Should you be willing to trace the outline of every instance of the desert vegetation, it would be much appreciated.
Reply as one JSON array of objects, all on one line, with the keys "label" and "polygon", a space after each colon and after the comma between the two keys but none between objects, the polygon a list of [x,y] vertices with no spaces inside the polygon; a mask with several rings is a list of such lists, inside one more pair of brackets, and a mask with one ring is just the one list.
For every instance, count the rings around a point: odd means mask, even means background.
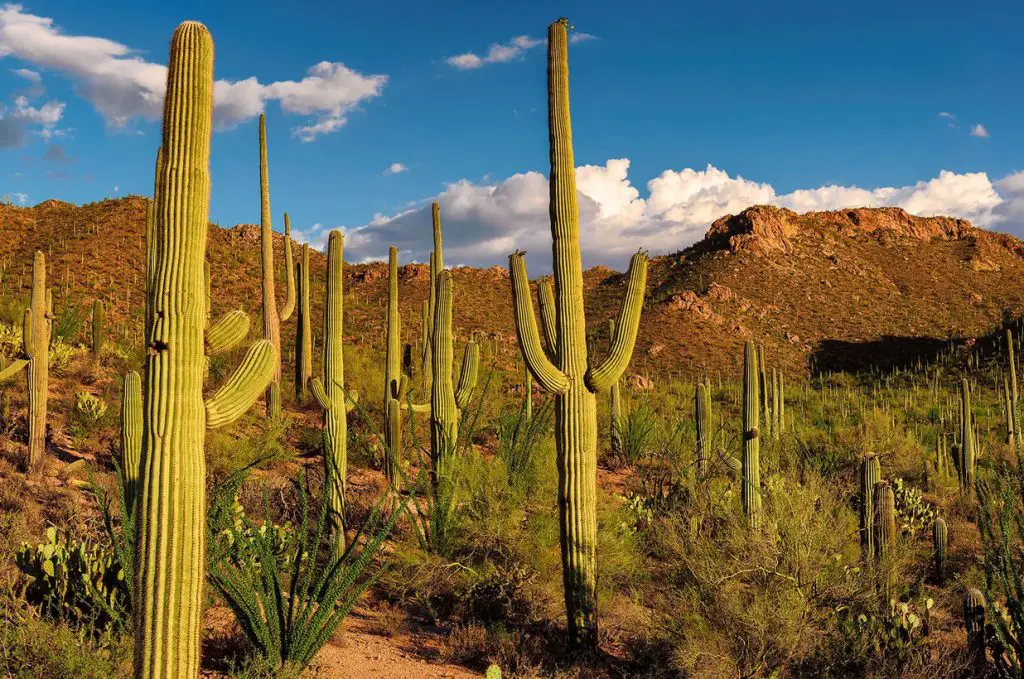
[{"label": "desert vegetation", "polygon": [[[876,355],[847,371],[836,346],[795,359],[799,339],[785,321],[767,344],[747,327],[708,330],[740,339],[690,348],[710,357],[700,365],[657,366],[673,351],[645,336],[644,316],[683,304],[707,318],[713,287],[665,280],[677,262],[635,254],[625,275],[595,287],[582,267],[569,100],[568,21],[558,19],[548,29],[552,276],[530,283],[522,252],[511,253],[507,273],[496,276],[508,296],[482,304],[471,273],[445,267],[441,208],[432,209],[433,252],[421,286],[392,247],[377,297],[353,284],[340,230],[331,232],[323,256],[303,244],[295,262],[287,213],[282,240],[271,228],[268,140],[262,118],[258,137],[261,222],[248,252],[208,248],[221,234],[209,222],[209,161],[213,98],[213,38],[203,25],[186,21],[172,36],[161,146],[156,156],[154,189],[137,235],[145,244],[138,268],[95,278],[74,267],[76,242],[37,242],[30,262],[0,261],[0,671],[10,677],[403,676],[355,668],[343,645],[357,624],[420,659],[404,676],[573,677],[1021,677],[1024,648],[1024,479],[1017,372],[1022,327],[1008,300],[986,334],[871,343]],[[727,219],[684,257],[708,251],[725,238],[735,263],[751,242],[768,251],[795,234],[735,233]],[[253,340],[243,283],[226,272],[258,269],[260,338]],[[460,324],[460,306],[505,317],[511,334]],[[62,224],[72,241],[94,227]],[[55,249],[67,268],[46,270]],[[1016,257],[1012,242],[990,258]],[[970,233],[958,222],[941,233]]]}]

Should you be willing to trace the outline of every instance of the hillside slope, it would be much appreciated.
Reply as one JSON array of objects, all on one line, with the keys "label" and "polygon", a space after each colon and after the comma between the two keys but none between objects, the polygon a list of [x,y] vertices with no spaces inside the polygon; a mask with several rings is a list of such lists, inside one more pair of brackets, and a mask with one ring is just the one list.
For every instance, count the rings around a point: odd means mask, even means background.
[{"label": "hillside slope", "polygon": [[[648,300],[632,371],[649,374],[735,371],[744,339],[761,340],[777,362],[796,372],[816,367],[855,367],[868,361],[886,362],[914,352],[936,339],[974,337],[1024,310],[1024,292],[1018,284],[1024,274],[1024,244],[1013,237],[977,229],[962,219],[913,217],[895,207],[800,214],[779,208],[759,206],[717,220],[704,240],[681,252],[651,259]],[[97,297],[108,303],[112,335],[137,340],[141,329],[145,198],[130,197],[78,206],[51,200],[30,208],[0,206],[0,265],[5,271],[0,287],[9,298],[27,295],[32,252],[38,248],[49,254],[49,278],[58,303],[88,304]],[[493,340],[499,362],[510,370],[518,361],[507,274],[503,268],[456,270],[455,326],[460,343],[474,332]],[[209,245],[215,313],[234,307],[249,310],[259,328],[259,228],[249,224],[229,229],[211,228]],[[380,263],[346,266],[346,329],[349,342],[374,354],[383,352],[386,265]],[[606,342],[606,320],[615,314],[624,287],[621,274],[598,267],[585,273],[589,327],[599,348]],[[402,266],[400,290],[404,340],[412,344],[420,335],[420,307],[427,294],[428,270],[423,264]],[[320,252],[311,254],[314,319],[320,318],[325,261]],[[282,324],[285,361],[290,361],[294,322]],[[283,238],[277,235],[277,276],[283,276]]]}]

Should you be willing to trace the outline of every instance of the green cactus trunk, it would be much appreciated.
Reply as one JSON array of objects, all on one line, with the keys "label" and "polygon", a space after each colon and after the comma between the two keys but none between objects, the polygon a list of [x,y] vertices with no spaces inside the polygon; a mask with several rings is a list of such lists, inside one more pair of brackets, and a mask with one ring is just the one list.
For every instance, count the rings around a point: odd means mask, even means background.
[{"label": "green cactus trunk", "polygon": [[742,414],[743,418],[742,449],[742,475],[741,498],[743,509],[750,525],[755,528],[759,526],[761,517],[761,500],[759,462],[760,440],[759,424],[761,420],[759,410],[761,403],[761,391],[758,353],[753,342],[748,341],[745,346],[744,357]]},{"label": "green cactus trunk", "polygon": [[1014,419],[1013,412],[1014,409],[1012,399],[1010,387],[1008,379],[1004,378],[1003,395],[1005,418],[1005,424],[1007,432],[1006,441],[1007,445],[1014,445],[1015,439]]},{"label": "green cactus trunk", "polygon": [[269,195],[269,182],[266,137],[265,117],[262,113],[259,118],[259,155],[261,218],[261,256],[263,335],[273,346],[278,358],[273,380],[269,386],[266,394],[267,416],[275,418],[281,415],[280,366],[281,343],[280,334],[280,323],[289,319],[294,309],[296,301],[291,251],[290,222],[286,212],[285,217],[285,274],[287,286],[287,296],[285,306],[279,313],[277,306],[273,257],[273,235]]},{"label": "green cactus trunk", "polygon": [[767,372],[764,348],[763,344],[757,346],[757,356],[760,404],[761,424],[766,435],[771,435],[771,411],[769,399],[769,387],[767,377]]},{"label": "green cactus trunk", "polygon": [[452,377],[454,357],[452,337],[452,309],[453,285],[450,272],[442,270],[438,275],[438,285],[433,323],[432,351],[433,355],[430,418],[431,453],[435,485],[446,476],[446,461],[454,453],[458,438],[459,414]]},{"label": "green cactus trunk", "polygon": [[772,407],[771,411],[772,421],[772,425],[771,429],[773,438],[778,441],[781,432],[780,415],[781,417],[780,399],[779,378],[777,369],[772,368],[771,374],[772,386],[771,397],[772,395]]},{"label": "green cactus trunk", "polygon": [[967,379],[963,378],[961,384],[961,418],[960,474],[962,491],[969,497],[973,497],[975,481],[975,467],[976,453],[973,420],[973,411],[971,403],[970,385]]},{"label": "green cactus trunk", "polygon": [[932,536],[933,538],[933,559],[936,582],[941,585],[945,582],[945,576],[947,560],[948,531],[946,522],[943,518],[937,517],[933,524]]},{"label": "green cactus trunk", "polygon": [[631,261],[626,290],[609,356],[598,366],[591,365],[588,359],[579,232],[579,220],[569,107],[567,37],[567,22],[559,19],[548,28],[548,52],[549,137],[551,168],[549,185],[555,295],[554,338],[558,346],[548,353],[542,345],[533,309],[523,253],[517,252],[509,257],[517,336],[527,366],[542,387],[555,394],[554,402],[560,536],[565,600],[570,642],[575,647],[594,648],[597,642],[596,545],[597,541],[596,494],[597,421],[596,394],[610,389],[626,368],[633,352],[646,284],[647,256],[638,252]]},{"label": "green cactus trunk", "polygon": [[696,469],[699,476],[705,476],[710,456],[710,437],[711,423],[710,400],[710,389],[706,384],[699,382],[695,386],[695,414],[696,436]]},{"label": "green cactus trunk", "polygon": [[305,400],[308,385],[312,377],[312,336],[310,306],[309,257],[309,243],[304,243],[302,247],[300,262],[296,268],[297,292],[298,297],[297,326],[295,344],[295,389],[296,399],[301,402]]},{"label": "green cactus trunk", "polygon": [[123,495],[130,517],[133,513],[139,478],[143,441],[143,424],[142,381],[138,372],[130,371],[125,376],[123,386],[120,417],[121,421],[121,454],[120,463],[123,482]]},{"label": "green cactus trunk", "polygon": [[[620,380],[616,380],[609,390],[609,398],[610,446],[612,459],[623,462],[623,437],[622,432],[624,424],[622,414],[620,390]],[[615,320],[609,320],[610,338],[614,337],[615,331]]]},{"label": "green cactus trunk", "polygon": [[401,320],[399,312],[398,287],[398,250],[394,247],[389,247],[389,270],[384,394],[385,436],[385,475],[393,487],[397,486],[398,461],[401,454],[402,441],[401,436],[401,420],[399,396],[399,388],[402,376],[401,337]]},{"label": "green cactus trunk", "polygon": [[778,376],[778,397],[776,406],[778,411],[777,415],[778,433],[782,434],[786,432],[785,409],[785,391],[784,374],[780,369]]},{"label": "green cactus trunk", "polygon": [[38,473],[41,469],[45,455],[47,432],[47,416],[49,368],[50,321],[52,317],[47,301],[45,257],[42,252],[36,252],[33,259],[30,307],[25,312],[23,331],[23,347],[27,359],[26,372],[29,416],[28,465],[31,473]]},{"label": "green cactus trunk", "polygon": [[984,596],[979,589],[972,588],[964,590],[964,624],[966,631],[968,652],[971,656],[975,668],[983,668],[986,663],[986,643],[985,639],[986,633],[986,604]]},{"label": "green cactus trunk", "polygon": [[92,329],[92,352],[94,360],[98,361],[101,355],[104,338],[104,307],[103,302],[99,300],[95,300],[92,307],[92,315],[91,319]]},{"label": "green cactus trunk", "polygon": [[347,398],[344,385],[343,323],[344,301],[343,278],[344,238],[340,231],[332,230],[329,235],[327,257],[327,286],[324,306],[323,339],[323,389],[326,400],[324,421],[325,471],[332,480],[329,501],[332,529],[337,538],[336,543],[338,549],[345,549],[345,495],[347,487]]},{"label": "green cactus trunk", "polygon": [[526,369],[524,380],[524,389],[525,393],[524,398],[524,420],[527,425],[532,421],[533,404],[533,381],[532,374]]},{"label": "green cactus trunk", "polygon": [[889,483],[883,480],[876,483],[874,491],[874,508],[875,512],[874,529],[874,544],[876,560],[882,569],[882,582],[879,583],[888,599],[894,585],[895,577],[891,556],[895,543],[897,532],[894,493]]},{"label": "green cactus trunk", "polygon": [[144,444],[137,514],[135,624],[135,676],[140,679],[174,679],[198,676],[206,529],[204,444],[206,415],[203,401],[205,300],[203,288],[203,264],[207,237],[209,194],[209,155],[213,105],[213,41],[203,24],[187,22],[178,27],[172,39],[164,111],[163,144],[164,162],[158,182],[160,188],[155,230],[156,253],[151,301],[153,325],[147,338]]},{"label": "green cactus trunk", "polygon": [[880,461],[873,453],[869,453],[861,460],[860,471],[860,538],[863,560],[868,561],[873,560],[875,551],[874,528],[874,492],[875,486],[881,479]]},{"label": "green cactus trunk", "polygon": [[1010,408],[1013,431],[1019,435],[1020,427],[1018,405],[1018,391],[1014,341],[1012,330],[1007,329],[1006,339],[1007,343],[1008,361],[1010,376],[1011,404]]}]

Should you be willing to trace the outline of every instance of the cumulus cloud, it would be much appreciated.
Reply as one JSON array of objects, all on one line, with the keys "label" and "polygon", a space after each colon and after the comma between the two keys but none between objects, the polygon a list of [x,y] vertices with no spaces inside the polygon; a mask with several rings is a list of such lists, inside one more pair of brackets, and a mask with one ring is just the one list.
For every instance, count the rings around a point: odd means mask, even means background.
[{"label": "cumulus cloud", "polygon": [[979,123],[973,126],[970,130],[969,134],[973,137],[985,138],[989,138],[990,134],[983,124]]},{"label": "cumulus cloud", "polygon": [[[585,266],[603,264],[622,269],[633,251],[643,247],[656,254],[679,250],[701,239],[712,221],[728,213],[735,214],[754,204],[775,204],[800,212],[857,207],[897,206],[922,216],[951,215],[969,219],[979,226],[1008,230],[1024,224],[1024,171],[993,182],[986,173],[956,173],[942,170],[936,177],[904,186],[870,188],[830,185],[778,194],[772,185],[733,175],[711,165],[703,169],[665,170],[647,182],[643,193],[629,178],[630,160],[623,158],[577,168],[577,185],[581,224],[581,241]],[[550,271],[550,236],[547,177],[539,172],[522,172],[496,182],[457,181],[447,186],[438,196],[445,225],[446,258],[450,263],[480,266],[505,265],[508,254],[517,248],[527,250],[531,274]],[[429,200],[392,215],[377,215],[366,225],[346,228],[346,254],[356,262],[383,258],[390,244],[399,248],[403,261],[427,261],[431,245]],[[327,229],[319,224],[302,235],[316,245],[325,242]]]},{"label": "cumulus cloud", "polygon": [[[112,128],[123,127],[136,118],[155,120],[161,116],[166,76],[166,66],[147,61],[126,45],[102,37],[68,35],[55,26],[53,19],[26,13],[21,5],[7,4],[0,8],[0,58],[13,57],[42,68],[55,70],[76,82],[78,93],[92,103]],[[313,118],[310,122],[293,128],[293,134],[302,141],[311,141],[321,134],[333,132],[345,124],[347,114],[359,104],[380,94],[387,81],[384,75],[363,75],[339,63],[325,61],[310,67],[302,80],[261,83],[254,77],[236,81],[218,80],[215,84],[215,122],[220,129],[229,128],[260,114],[268,101],[277,101],[285,112]]]},{"label": "cumulus cloud", "polygon": [[21,192],[12,192],[11,197],[20,205],[27,205],[29,197],[28,194]]},{"label": "cumulus cloud", "polygon": [[523,35],[514,37],[506,43],[497,43],[490,46],[487,53],[482,56],[472,53],[465,53],[446,58],[445,63],[459,70],[472,70],[488,64],[509,62],[516,58],[529,49],[544,44],[545,40]]},{"label": "cumulus cloud", "polygon": [[570,44],[576,44],[582,42],[596,40],[599,38],[595,35],[583,32],[575,32],[575,31],[570,34],[569,39]]},{"label": "cumulus cloud", "polygon": [[393,175],[408,171],[408,167],[402,163],[398,162],[394,162],[384,171],[384,175]]},{"label": "cumulus cloud", "polygon": [[0,107],[0,148],[16,148],[26,144],[31,131],[46,140],[64,135],[64,131],[57,128],[57,124],[61,121],[66,106],[64,102],[53,100],[46,102],[39,107],[33,106],[25,95],[15,97],[13,107]]}]

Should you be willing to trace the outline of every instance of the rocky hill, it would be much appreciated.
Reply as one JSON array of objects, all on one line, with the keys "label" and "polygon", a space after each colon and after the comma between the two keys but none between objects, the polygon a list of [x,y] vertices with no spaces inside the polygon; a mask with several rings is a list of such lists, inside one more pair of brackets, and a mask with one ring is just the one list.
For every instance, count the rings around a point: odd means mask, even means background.
[{"label": "rocky hill", "polygon": [[[750,337],[764,343],[775,362],[797,372],[814,367],[853,367],[899,360],[945,339],[979,336],[1024,309],[1024,243],[1012,237],[975,228],[967,221],[943,217],[919,218],[893,207],[798,214],[782,208],[757,206],[715,221],[702,241],[681,252],[651,259],[648,302],[631,371],[651,375],[737,370],[742,342]],[[0,267],[4,272],[0,289],[9,301],[27,295],[32,252],[38,248],[49,254],[49,278],[59,304],[88,304],[97,297],[108,303],[112,335],[135,340],[141,331],[145,198],[131,197],[80,206],[51,200],[30,208],[0,205]],[[518,361],[507,271],[496,268],[456,270],[455,324],[460,342],[473,333],[492,339],[499,363],[511,370]],[[241,307],[259,318],[259,230],[251,224],[228,229],[211,227],[208,253],[212,270],[214,312]],[[372,355],[383,352],[386,264],[349,265],[346,278],[346,340]],[[606,320],[615,314],[625,283],[621,274],[602,267],[585,272],[588,321],[598,348],[606,342]],[[400,294],[404,341],[415,342],[420,332],[420,306],[427,294],[428,270],[423,264],[409,264],[401,268]],[[325,272],[324,256],[317,252],[312,254],[313,318],[319,318]],[[289,361],[294,322],[282,326],[285,361]],[[283,277],[283,237],[278,234],[276,264]]]}]

